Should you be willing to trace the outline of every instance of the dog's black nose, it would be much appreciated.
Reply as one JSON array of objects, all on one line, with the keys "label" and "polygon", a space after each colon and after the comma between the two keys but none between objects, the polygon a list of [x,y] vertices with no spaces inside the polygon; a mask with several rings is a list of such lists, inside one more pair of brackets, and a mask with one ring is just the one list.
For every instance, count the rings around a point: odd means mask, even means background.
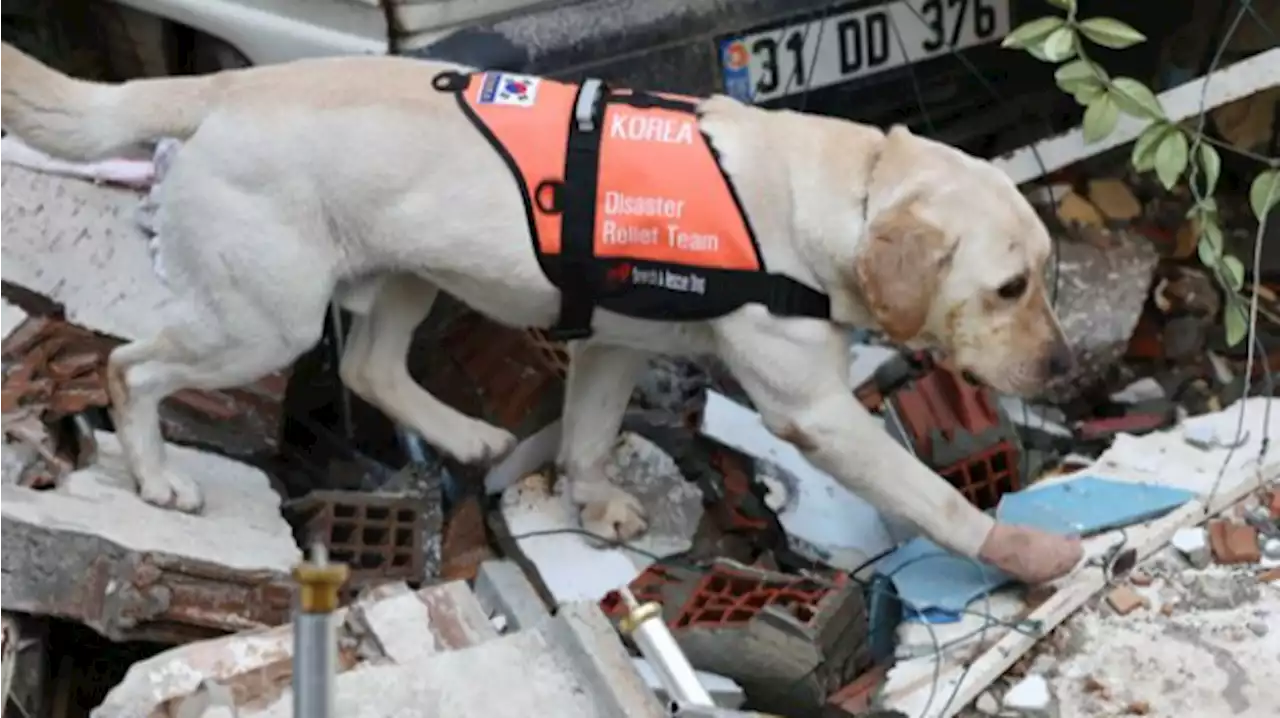
[{"label": "dog's black nose", "polygon": [[1050,377],[1058,377],[1069,373],[1075,369],[1075,357],[1069,346],[1064,342],[1056,342],[1047,359],[1047,372]]}]

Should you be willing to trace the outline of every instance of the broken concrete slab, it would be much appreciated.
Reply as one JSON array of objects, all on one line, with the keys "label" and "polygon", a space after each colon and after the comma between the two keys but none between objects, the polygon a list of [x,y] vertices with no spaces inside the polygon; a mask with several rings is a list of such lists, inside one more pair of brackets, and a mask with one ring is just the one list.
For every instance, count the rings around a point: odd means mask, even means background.
[{"label": "broken concrete slab", "polygon": [[[563,605],[558,613],[532,628],[465,649],[446,652],[406,664],[364,665],[339,675],[335,682],[334,715],[355,718],[402,715],[428,715],[439,718],[555,716],[559,718],[660,718],[665,710],[637,672],[614,629],[594,602]],[[260,711],[241,711],[241,718],[292,718],[291,694],[287,690],[272,706]]]},{"label": "broken concrete slab", "polygon": [[164,307],[171,294],[154,273],[146,239],[133,220],[141,195],[135,191],[97,185],[77,179],[47,175],[5,163],[2,174],[3,279],[49,298],[65,307],[67,320],[75,324],[108,335],[130,339],[153,336],[163,325]]},{"label": "broken concrete slab", "polygon": [[116,436],[97,431],[98,463],[67,475],[55,490],[39,491],[8,485],[2,486],[3,556],[6,577],[0,590],[4,609],[83,622],[110,639],[179,642],[279,624],[287,619],[290,594],[289,571],[301,558],[288,525],[279,515],[279,500],[262,471],[226,458],[170,444],[166,450],[174,468],[197,481],[205,492],[206,508],[198,517],[156,507],[142,501],[133,489]]},{"label": "broken concrete slab", "polygon": [[514,561],[494,559],[482,562],[475,581],[474,590],[481,605],[489,615],[504,615],[508,630],[519,630],[534,626],[548,615],[548,609],[523,571]]},{"label": "broken concrete slab", "polygon": [[361,600],[349,610],[353,631],[376,640],[381,653],[392,662],[406,664],[440,653],[480,644],[498,636],[483,609],[464,582],[454,581],[415,592],[402,583],[381,587],[376,600]]},{"label": "broken concrete slab", "polygon": [[[110,690],[102,704],[93,710],[91,718],[169,718],[171,708],[182,704],[199,692],[203,683],[211,680],[229,688],[236,697],[238,705],[248,707],[268,704],[280,696],[292,678],[293,628],[288,624],[265,630],[234,634],[183,645],[132,665],[121,682]],[[351,651],[339,650],[338,667],[340,671],[348,670],[356,663]]]},{"label": "broken concrete slab", "polygon": [[[231,690],[241,715],[268,707],[286,695],[292,680],[293,631],[291,622],[270,629],[234,634],[180,646],[135,664],[94,712],[92,718],[169,718],[175,706],[189,704],[209,681]],[[497,638],[466,585],[456,582],[412,591],[403,583],[386,584],[362,593],[353,606],[336,611],[332,616],[338,648],[338,674],[363,665],[393,664],[398,660],[419,661],[442,652],[466,648]]]},{"label": "broken concrete slab", "polygon": [[[1055,307],[1065,335],[1077,360],[1071,373],[1055,378],[1040,398],[1054,404],[1065,404],[1109,380],[1108,371],[1125,352],[1149,295],[1149,288],[1159,257],[1147,238],[1125,231],[1111,232],[1097,227],[1082,227],[1057,237],[1055,260],[1046,271],[1046,279],[1055,299]],[[1123,387],[1106,387],[1116,391]]]}]

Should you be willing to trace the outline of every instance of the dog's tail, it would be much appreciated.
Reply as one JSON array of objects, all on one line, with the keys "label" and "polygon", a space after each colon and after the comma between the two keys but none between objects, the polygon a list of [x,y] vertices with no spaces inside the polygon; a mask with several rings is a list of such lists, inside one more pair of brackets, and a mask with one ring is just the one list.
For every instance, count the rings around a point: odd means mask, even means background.
[{"label": "dog's tail", "polygon": [[205,117],[214,109],[221,82],[217,76],[144,79],[118,84],[105,84],[71,78],[45,65],[4,42],[0,59],[0,118],[5,129],[15,134],[28,144],[51,155],[70,160],[96,160],[136,144],[164,137],[186,138],[193,134]]}]

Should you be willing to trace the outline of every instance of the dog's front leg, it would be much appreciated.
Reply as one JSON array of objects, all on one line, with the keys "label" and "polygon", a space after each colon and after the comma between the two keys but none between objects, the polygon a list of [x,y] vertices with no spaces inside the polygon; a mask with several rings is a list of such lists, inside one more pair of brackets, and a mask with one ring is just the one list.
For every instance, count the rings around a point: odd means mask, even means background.
[{"label": "dog's front leg", "polygon": [[634,497],[609,482],[604,471],[618,436],[625,410],[640,373],[646,365],[649,355],[636,349],[576,341],[570,347],[570,363],[565,393],[562,440],[557,463],[569,485],[572,498],[579,507],[583,529],[611,541],[625,541],[643,533],[648,526],[644,506]]},{"label": "dog's front leg", "polygon": [[936,542],[964,556],[981,559],[1026,582],[1035,583],[1063,576],[1079,561],[1083,550],[1078,540],[1049,534],[1025,527],[998,524],[971,504],[957,490],[890,438],[853,396],[848,380],[847,339],[836,329],[817,322],[773,319],[749,311],[720,322],[720,354],[758,408],[768,429],[797,447],[814,464],[881,509],[911,521]]}]

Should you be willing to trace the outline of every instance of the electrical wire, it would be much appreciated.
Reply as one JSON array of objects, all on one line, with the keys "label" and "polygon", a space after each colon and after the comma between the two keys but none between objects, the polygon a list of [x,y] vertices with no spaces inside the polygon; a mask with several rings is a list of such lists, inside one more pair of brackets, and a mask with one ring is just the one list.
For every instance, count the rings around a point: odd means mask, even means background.
[{"label": "electrical wire", "polygon": [[[1242,395],[1239,400],[1239,414],[1235,434],[1204,503],[1205,514],[1209,513],[1238,446],[1244,443],[1246,415],[1249,395],[1253,382],[1255,350],[1262,347],[1257,335],[1257,321],[1260,296],[1257,285],[1261,280],[1261,261],[1263,245],[1271,201],[1275,199],[1276,186],[1270,186],[1271,195],[1263,205],[1268,208],[1258,219],[1258,228],[1254,237],[1251,271],[1255,287],[1250,297],[1246,336],[1246,359]],[[1197,159],[1200,147],[1206,141],[1207,103],[1209,85],[1245,15],[1250,14],[1275,40],[1275,34],[1252,7],[1254,0],[1235,0],[1239,8],[1222,37],[1207,70],[1201,91],[1196,127],[1188,153],[1188,186],[1197,205],[1202,205],[1206,199],[1198,184],[1199,164]],[[1263,434],[1260,440],[1258,462],[1260,469],[1269,448],[1269,428],[1274,390],[1266,398]],[[1223,315],[1235,310],[1234,290],[1227,289]],[[1230,288],[1230,283],[1217,265],[1211,268],[1221,286]],[[1269,373],[1269,361],[1265,366]]]}]

